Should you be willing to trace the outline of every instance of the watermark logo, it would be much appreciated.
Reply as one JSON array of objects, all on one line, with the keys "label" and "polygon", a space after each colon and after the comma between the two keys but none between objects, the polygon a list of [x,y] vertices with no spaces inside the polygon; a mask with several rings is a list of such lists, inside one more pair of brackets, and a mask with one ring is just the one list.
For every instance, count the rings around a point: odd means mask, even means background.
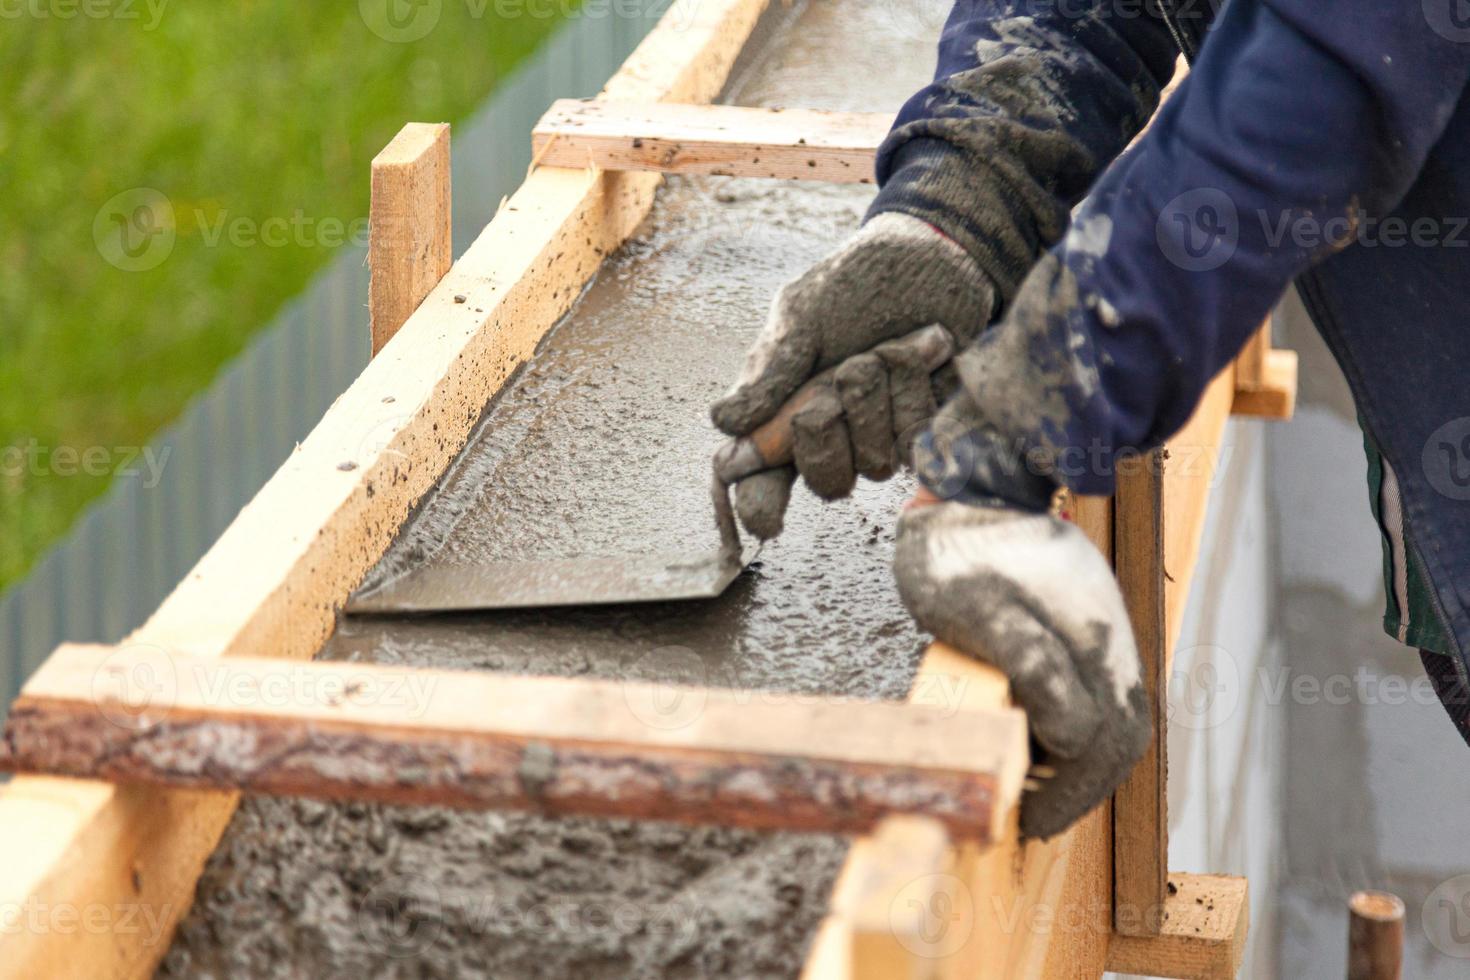
[{"label": "watermark logo", "polygon": [[913,955],[929,959],[944,959],[958,952],[970,938],[975,926],[976,918],[973,897],[964,882],[953,874],[931,874],[912,880],[900,890],[888,908],[890,929],[901,945]]},{"label": "watermark logo", "polygon": [[1156,240],[1165,257],[1178,268],[1193,272],[1209,271],[1220,267],[1232,257],[1239,242],[1240,225],[1237,207],[1228,195],[1216,188],[1199,188],[1181,194],[1168,203],[1161,212],[1156,223]]},{"label": "watermark logo", "polygon": [[1460,501],[1470,500],[1470,417],[1460,417],[1447,422],[1432,433],[1422,450],[1421,462],[1426,479],[1434,490],[1450,499]]},{"label": "watermark logo", "polygon": [[443,12],[443,0],[359,0],[359,13],[364,23],[375,35],[390,43],[411,43],[426,37],[438,24]]},{"label": "watermark logo", "polygon": [[693,651],[683,647],[671,646],[656,649],[637,662],[635,674],[658,677],[657,682],[631,681],[623,685],[624,700],[632,714],[647,726],[661,730],[676,730],[692,724],[703,714],[708,698],[706,687],[708,672],[702,660]]},{"label": "watermark logo", "polygon": [[1447,956],[1458,959],[1470,959],[1470,874],[1463,874],[1443,882],[1430,893],[1421,910],[1421,924],[1426,937],[1435,948]]},{"label": "watermark logo", "polygon": [[[181,235],[193,237],[206,248],[337,248],[350,244],[366,247],[370,236],[370,220],[365,215],[350,219],[311,215],[299,209],[288,215],[273,215],[262,218],[232,213],[229,209],[205,207],[180,208],[163,193],[151,188],[136,188],[120,193],[105,203],[93,219],[93,234],[96,247],[106,261],[125,272],[152,271],[170,258]],[[408,230],[390,227],[379,235],[404,234]]]},{"label": "watermark logo", "polygon": [[889,34],[902,39],[936,42],[940,37],[952,4],[949,0],[875,0],[881,21]]},{"label": "watermark logo", "polygon": [[355,469],[357,465],[369,466],[379,459],[379,457],[389,452],[406,463],[408,459],[407,455],[398,450],[390,448],[394,439],[398,437],[411,422],[413,417],[405,414],[395,414],[373,425],[364,436],[354,459],[342,462],[344,469],[350,461]]},{"label": "watermark logo", "polygon": [[92,677],[92,694],[99,711],[110,723],[128,731],[142,731],[152,726],[163,711],[172,706],[177,698],[179,681],[176,664],[171,656],[160,647],[134,644],[116,649],[105,658]]},{"label": "watermark logo", "polygon": [[391,958],[406,959],[420,956],[438,940],[443,926],[443,900],[435,883],[420,875],[401,874],[384,879],[372,887],[358,908],[357,917],[359,933],[370,947]]},{"label": "watermark logo", "polygon": [[1222,647],[1211,645],[1200,645],[1178,651],[1175,658],[1176,666],[1171,675],[1168,687],[1168,719],[1170,724],[1193,730],[1207,730],[1222,724],[1234,715],[1240,701],[1242,684],[1238,665],[1234,657]]},{"label": "watermark logo", "polygon": [[1470,43],[1470,0],[1422,0],[1422,7],[1424,15],[1431,28],[1443,38],[1456,43]]},{"label": "watermark logo", "polygon": [[175,211],[166,195],[152,188],[138,187],[119,193],[105,203],[94,218],[93,235],[96,246],[103,258],[118,269],[128,272],[148,271],[161,265],[172,252],[177,239]]},{"label": "watermark logo", "polygon": [[102,446],[45,445],[31,437],[25,443],[0,447],[0,478],[19,484],[27,478],[84,476],[97,478],[111,476],[120,479],[138,479],[146,491],[160,486],[165,468],[172,454],[172,447]]},{"label": "watermark logo", "polygon": [[139,22],[143,31],[150,32],[158,27],[170,0],[0,0],[0,20],[18,20],[22,19],[70,21],[80,17],[87,20],[113,20],[121,22]]}]

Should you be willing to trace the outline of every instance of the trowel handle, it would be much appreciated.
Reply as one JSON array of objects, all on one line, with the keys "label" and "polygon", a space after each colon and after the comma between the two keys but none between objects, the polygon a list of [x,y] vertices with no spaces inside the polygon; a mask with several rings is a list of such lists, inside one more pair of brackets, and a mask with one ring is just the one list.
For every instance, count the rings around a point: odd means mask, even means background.
[{"label": "trowel handle", "polygon": [[[715,472],[718,480],[728,485],[758,472],[789,464],[793,458],[792,418],[822,390],[833,386],[837,368],[832,367],[816,375],[798,389],[781,407],[775,416],[747,435],[725,443],[715,454]],[[913,332],[893,342],[913,349],[932,374],[952,358],[955,352],[955,342],[948,330],[936,324]]]}]

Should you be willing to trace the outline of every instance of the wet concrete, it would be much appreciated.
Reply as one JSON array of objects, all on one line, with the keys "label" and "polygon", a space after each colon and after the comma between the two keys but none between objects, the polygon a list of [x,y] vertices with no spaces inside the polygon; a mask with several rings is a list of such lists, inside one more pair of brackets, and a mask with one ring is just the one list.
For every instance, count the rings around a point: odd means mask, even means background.
[{"label": "wet concrete", "polygon": [[[253,800],[245,802],[201,880],[198,899],[161,971],[166,976],[762,977],[796,975],[847,844],[834,838],[438,810]],[[858,224],[872,189],[708,178],[670,180],[650,217],[488,413],[471,444],[371,577],[377,580],[420,565],[706,550],[718,546],[708,498],[709,455],[718,443],[706,407],[734,377],[776,286],[821,257]],[[741,688],[754,699],[826,692],[897,699],[906,693],[923,643],[898,602],[889,571],[892,520],[910,485],[901,477],[830,506],[798,493],[782,536],[725,595],[715,602],[342,622],[323,657],[473,670],[670,680]],[[857,110],[894,109],[926,80],[933,64],[933,3],[817,0],[771,31],[764,52],[735,83],[730,102]]]}]

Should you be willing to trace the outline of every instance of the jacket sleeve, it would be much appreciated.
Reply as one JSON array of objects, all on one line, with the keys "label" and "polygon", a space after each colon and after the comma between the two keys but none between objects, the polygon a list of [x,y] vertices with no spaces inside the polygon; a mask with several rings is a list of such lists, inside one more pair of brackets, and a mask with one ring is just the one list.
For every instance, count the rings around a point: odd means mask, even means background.
[{"label": "jacket sleeve", "polygon": [[1160,91],[1172,75],[1180,47],[1162,17],[1142,12],[1155,4],[1120,4],[1110,0],[957,0],[942,35],[936,80],[907,102],[877,156],[877,174],[881,189],[869,214],[900,211],[932,224],[964,247],[997,285],[998,300],[1008,301],[1041,252],[1063,235],[1069,212],[1104,167],[1123,150],[1156,108]]},{"label": "jacket sleeve", "polygon": [[[1408,192],[1463,96],[1470,65],[1470,33],[1424,16],[1430,5],[1362,0],[1233,0],[1224,9],[1189,76],[1146,134],[1098,180],[1064,238],[1031,271],[1004,317],[955,360],[973,418],[983,419],[983,432],[920,440],[920,477],[954,488],[956,460],[1023,456],[1081,494],[1111,493],[1117,454],[1158,445],[1186,422],[1209,380],[1231,360],[1293,279],[1319,260],[1360,243]],[[993,496],[974,478],[960,496]],[[970,463],[971,474],[994,468]]]}]

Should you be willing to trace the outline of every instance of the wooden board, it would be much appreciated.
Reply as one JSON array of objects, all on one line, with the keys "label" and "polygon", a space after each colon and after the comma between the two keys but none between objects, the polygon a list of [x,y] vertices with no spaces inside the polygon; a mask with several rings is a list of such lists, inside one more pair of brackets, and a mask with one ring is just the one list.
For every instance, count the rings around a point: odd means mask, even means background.
[{"label": "wooden board", "polygon": [[1237,387],[1232,405],[1233,414],[1274,420],[1286,420],[1293,417],[1298,387],[1298,354],[1294,351],[1273,349],[1265,352],[1259,385],[1251,387]]},{"label": "wooden board", "polygon": [[1234,371],[1228,367],[1209,384],[1191,420],[1145,466],[1120,476],[1117,501],[1117,573],[1130,609],[1157,733],[1149,751],[1115,796],[1115,914],[1118,931],[1129,936],[1157,934],[1165,905],[1168,852],[1167,815],[1167,699],[1168,681],[1202,539],[1210,492],[1218,476],[1225,428],[1235,396]]},{"label": "wooden board", "polygon": [[923,815],[957,838],[988,841],[1018,799],[1029,756],[1024,715],[1013,709],[968,710],[845,699],[753,699],[739,692],[657,684],[439,671],[373,665],[173,656],[146,649],[75,645],[60,648],[25,685],[0,739],[0,769],[189,788],[223,788],[263,794],[710,823],[774,830],[860,833],[893,814]]},{"label": "wooden board", "polygon": [[1117,936],[1113,940],[1107,961],[1108,971],[1179,980],[1228,980],[1237,976],[1243,959],[1249,919],[1248,887],[1245,878],[1213,875],[1198,875],[1171,873],[1159,935],[1148,937]]},{"label": "wooden board", "polygon": [[1172,668],[1173,653],[1178,642],[1204,532],[1210,494],[1226,461],[1221,455],[1226,428],[1237,395],[1229,367],[1208,386],[1188,424],[1166,444],[1167,459],[1163,469],[1163,502],[1165,663],[1166,673]]},{"label": "wooden board", "polygon": [[891,127],[894,116],[886,113],[854,113],[801,109],[773,109],[730,106],[627,103],[586,100],[557,100],[533,131],[534,158],[547,165],[764,178],[815,180],[840,183],[873,183],[875,151]]},{"label": "wooden board", "polygon": [[452,266],[452,222],[449,124],[409,123],[372,162],[369,248],[371,351],[375,357],[447,273]]},{"label": "wooden board", "polygon": [[1137,646],[1154,735],[1142,759],[1114,795],[1114,846],[1117,859],[1114,876],[1114,912],[1116,929],[1124,934],[1156,933],[1159,923],[1157,911],[1162,909],[1166,890],[1167,862],[1167,743],[1166,739],[1167,673],[1165,606],[1165,531],[1172,518],[1165,508],[1164,477],[1167,458],[1165,450],[1157,450],[1119,465],[1115,508],[1115,570],[1128,610]]},{"label": "wooden board", "polygon": [[[463,445],[486,402],[578,295],[601,261],[634,230],[651,205],[658,175],[541,168],[531,175],[455,267],[150,620],[129,642],[208,657],[237,656],[261,649],[300,660],[314,655],[334,627],[335,611],[385,549],[413,506]],[[0,977],[148,977],[169,946],[173,930],[192,902],[194,887],[239,798],[232,793],[124,788],[101,782],[23,776],[0,789],[0,909],[132,908],[157,926],[133,931],[30,929],[0,934]],[[626,101],[704,102],[717,95],[767,0],[679,0],[608,84],[606,97]]]}]

